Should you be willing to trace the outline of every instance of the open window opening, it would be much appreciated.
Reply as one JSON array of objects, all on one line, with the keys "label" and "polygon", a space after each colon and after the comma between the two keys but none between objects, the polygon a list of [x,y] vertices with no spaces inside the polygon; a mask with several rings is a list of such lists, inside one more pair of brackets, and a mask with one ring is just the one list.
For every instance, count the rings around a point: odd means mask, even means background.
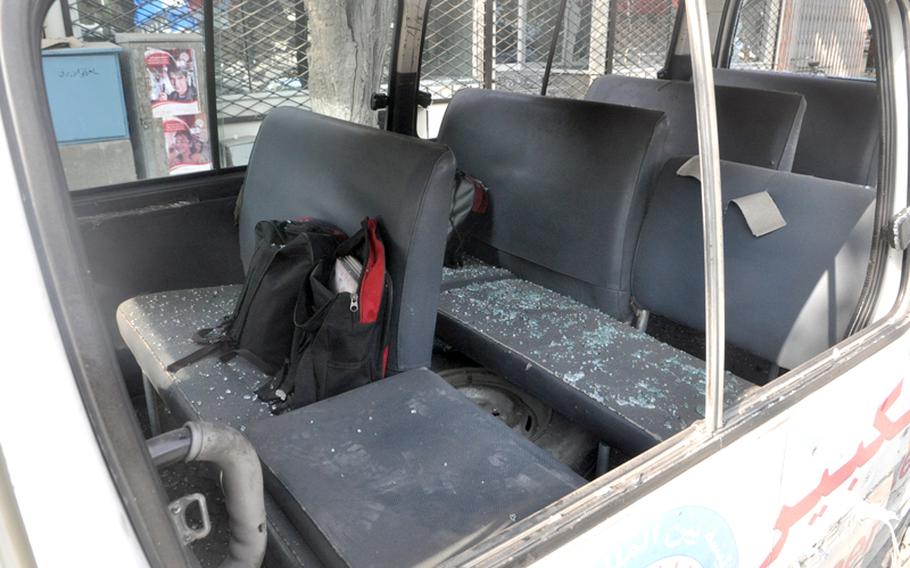
[{"label": "open window opening", "polygon": [[[251,441],[263,464],[269,555],[326,564],[433,564],[449,560],[702,422],[752,398],[771,383],[840,343],[855,330],[880,216],[876,216],[884,121],[868,13],[855,0],[838,0],[844,9],[823,10],[812,0],[736,2],[730,62],[717,69],[713,112],[699,82],[658,78],[684,40],[677,1],[435,1],[406,10],[392,1],[353,2],[334,12],[327,2],[254,1],[120,4],[70,0],[59,5],[65,42],[48,37],[42,54],[51,115],[70,188],[96,186],[72,197],[94,287],[146,435],[157,436],[189,420],[229,425]],[[381,249],[389,290],[380,372],[350,352],[313,363],[313,403],[278,413],[288,389],[252,358],[210,356],[172,367],[199,348],[192,338],[233,312],[262,242],[262,222],[306,218],[330,222],[352,236],[367,216],[364,269]],[[205,565],[218,564],[228,548],[230,507],[200,465],[164,468],[161,479],[174,500],[191,490],[206,492],[215,534],[193,548]],[[706,299],[706,266],[726,279],[726,362],[714,376],[724,389],[711,393],[705,368],[724,348],[704,338],[716,306]],[[380,110],[395,101],[403,84],[433,95],[418,116],[418,131],[433,142],[382,131]],[[716,232],[724,234],[726,269],[705,254],[704,190],[715,176]],[[396,61],[421,61],[419,77],[393,76]],[[370,305],[359,288],[346,291],[351,315]],[[709,172],[699,158],[716,152],[720,169]],[[338,329],[320,339],[329,346],[348,340]],[[104,121],[71,112],[73,106],[96,109]],[[708,120],[716,121],[717,139],[704,138]],[[346,388],[326,386],[337,377],[353,378]],[[405,44],[404,34],[424,34],[421,42]]]}]

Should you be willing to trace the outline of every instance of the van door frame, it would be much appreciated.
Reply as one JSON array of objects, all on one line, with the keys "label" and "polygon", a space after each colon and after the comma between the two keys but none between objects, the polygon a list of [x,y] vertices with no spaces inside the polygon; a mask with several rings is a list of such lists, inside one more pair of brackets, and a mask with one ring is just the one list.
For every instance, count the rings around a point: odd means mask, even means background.
[{"label": "van door frame", "polygon": [[[702,424],[698,423],[551,505],[446,562],[445,566],[485,567],[530,564],[584,533],[747,434],[785,412],[910,332],[910,253],[890,250],[888,265],[900,273],[896,301],[883,318],[835,347],[821,354],[734,406],[725,413],[727,425],[712,434]],[[883,174],[881,188],[895,197],[895,188],[900,184],[902,205],[907,205],[909,143],[910,68],[906,59],[899,60],[892,55],[898,46],[904,55],[910,54],[910,32],[907,28],[910,0],[867,0],[874,29],[882,32],[877,46],[880,65],[879,76],[884,122],[887,131],[883,148]],[[736,15],[727,13],[725,19]]]}]

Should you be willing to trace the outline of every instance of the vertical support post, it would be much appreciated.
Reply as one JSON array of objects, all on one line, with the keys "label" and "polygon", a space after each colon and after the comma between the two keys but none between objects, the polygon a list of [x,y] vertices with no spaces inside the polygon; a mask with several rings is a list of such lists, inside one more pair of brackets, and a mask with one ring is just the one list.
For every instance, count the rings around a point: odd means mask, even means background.
[{"label": "vertical support post", "polygon": [[526,63],[527,55],[527,47],[528,10],[527,3],[521,0],[518,1],[517,18],[517,64],[521,66]]},{"label": "vertical support post", "polygon": [[706,393],[705,420],[708,432],[713,432],[723,427],[725,363],[725,312],[723,210],[718,143],[715,90],[710,39],[705,0],[685,0],[686,17],[690,43],[698,129],[702,191],[705,263],[705,318],[707,334],[706,355]]},{"label": "vertical support post", "polygon": [[207,107],[208,125],[211,157],[214,171],[220,170],[222,166],[220,152],[220,128],[218,122],[217,95],[216,90],[215,72],[214,5],[213,0],[204,0],[203,9],[204,35],[203,39],[205,56]]},{"label": "vertical support post", "polygon": [[161,431],[160,417],[158,413],[157,394],[147,375],[144,372],[142,377],[144,394],[150,429],[151,435],[153,437],[160,435]]},{"label": "vertical support post", "polygon": [[67,37],[73,36],[73,28],[71,10],[68,0],[58,0],[62,14],[64,30]]},{"label": "vertical support post", "polygon": [[589,49],[589,58],[588,73],[593,79],[606,73],[605,67],[607,47],[611,0],[593,0],[591,10],[591,27]]},{"label": "vertical support post", "polygon": [[561,0],[554,24],[550,47],[546,63],[544,75],[542,80],[541,95],[546,96],[556,50],[558,46],[558,39],[564,22],[565,14],[567,7],[567,0]]},{"label": "vertical support post", "polygon": [[483,89],[492,89],[494,66],[494,0],[484,0],[483,29]]},{"label": "vertical support post", "polygon": [[605,74],[609,75],[613,73],[616,36],[617,0],[610,0],[608,24],[606,49],[605,62]]}]

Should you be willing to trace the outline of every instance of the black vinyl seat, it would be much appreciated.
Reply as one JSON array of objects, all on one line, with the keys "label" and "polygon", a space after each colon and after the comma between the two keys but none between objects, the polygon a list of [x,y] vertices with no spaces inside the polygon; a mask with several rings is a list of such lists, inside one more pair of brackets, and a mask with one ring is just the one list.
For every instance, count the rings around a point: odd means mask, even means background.
[{"label": "black vinyl seat", "polygon": [[[787,171],[791,170],[807,105],[803,96],[795,93],[725,86],[717,86],[716,98],[720,159]],[[665,152],[667,158],[698,154],[698,137],[695,110],[694,88],[691,82],[627,77],[619,75],[606,75],[595,80],[587,92],[586,100],[650,109],[664,112],[667,116],[669,131]]]},{"label": "black vinyl seat", "polygon": [[[724,162],[721,167],[725,211],[724,226],[726,269],[727,342],[790,370],[841,341],[854,314],[865,280],[871,249],[874,220],[875,194],[863,186]],[[695,329],[704,330],[704,276],[700,183],[695,179],[676,174],[684,159],[670,161],[661,174],[642,230],[634,271],[633,289],[636,302],[655,313]],[[754,236],[741,209],[732,200],[766,191],[780,212],[787,226],[760,237]]]},{"label": "black vinyl seat", "polygon": [[[364,216],[379,218],[396,300],[391,322],[392,344],[389,369],[393,373],[429,365],[440,282],[446,223],[454,189],[454,158],[446,147],[294,109],[280,108],[272,111],[262,124],[250,160],[240,207],[240,246],[244,263],[249,259],[254,243],[253,227],[259,220],[294,218],[308,216],[333,222],[353,235]],[[226,364],[213,357],[171,373],[166,366],[198,348],[191,340],[194,330],[214,325],[231,310],[238,286],[155,293],[128,300],[118,308],[117,320],[121,335],[146,376],[168,406],[186,419],[218,420],[241,428],[268,414],[268,408],[256,400],[253,391],[266,377],[240,357]]]},{"label": "black vinyl seat", "polygon": [[843,79],[811,76],[803,74],[723,69],[716,69],[715,74],[716,84],[797,93],[805,97],[807,107],[797,147],[792,172],[868,186],[877,186],[880,150],[882,141],[881,105],[877,83],[873,81]]},{"label": "black vinyl seat", "polygon": [[[441,339],[544,400],[559,411],[591,429],[607,443],[633,455],[696,422],[704,413],[704,362],[664,344],[599,311],[521,277],[474,265],[465,268],[488,278],[468,283],[448,273],[443,287],[437,331]],[[727,270],[727,331],[729,342],[789,369],[794,367],[841,341],[858,302],[871,249],[875,194],[862,186],[726,162],[722,164]],[[645,218],[635,258],[632,289],[636,304],[691,328],[704,329],[704,281],[700,182],[677,173],[686,159],[670,160],[660,175]],[[736,200],[766,191],[786,222],[784,227],[756,238]],[[728,372],[726,382],[727,404],[735,403],[754,386]]]},{"label": "black vinyl seat", "polygon": [[[443,341],[537,397],[628,455],[636,455],[679,432],[704,416],[705,379],[703,362],[597,310],[539,285],[514,277],[473,283],[444,290],[441,296],[437,333]],[[725,384],[727,405],[733,405],[755,386],[729,373]]]},{"label": "black vinyl seat", "polygon": [[266,488],[326,566],[387,567],[433,566],[564,496],[586,483],[583,478],[479,407],[433,373],[417,369],[252,425],[247,434],[262,459]]},{"label": "black vinyl seat", "polygon": [[620,319],[631,319],[629,306],[632,257],[650,186],[661,164],[659,160],[666,135],[666,122],[663,113],[600,103],[470,89],[459,91],[448,106],[437,139],[452,148],[460,169],[482,181],[490,189],[489,211],[466,245],[468,252],[486,262],[509,270],[516,275],[572,297]]}]

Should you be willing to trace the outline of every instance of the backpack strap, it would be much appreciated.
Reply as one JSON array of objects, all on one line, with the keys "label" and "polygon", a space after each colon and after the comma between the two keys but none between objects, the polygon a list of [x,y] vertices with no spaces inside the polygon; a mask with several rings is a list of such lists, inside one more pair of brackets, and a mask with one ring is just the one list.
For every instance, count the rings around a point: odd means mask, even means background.
[{"label": "backpack strap", "polygon": [[166,369],[170,373],[174,373],[207,357],[216,354],[222,354],[232,351],[230,345],[226,342],[221,342],[217,343],[211,343],[170,364]]}]

